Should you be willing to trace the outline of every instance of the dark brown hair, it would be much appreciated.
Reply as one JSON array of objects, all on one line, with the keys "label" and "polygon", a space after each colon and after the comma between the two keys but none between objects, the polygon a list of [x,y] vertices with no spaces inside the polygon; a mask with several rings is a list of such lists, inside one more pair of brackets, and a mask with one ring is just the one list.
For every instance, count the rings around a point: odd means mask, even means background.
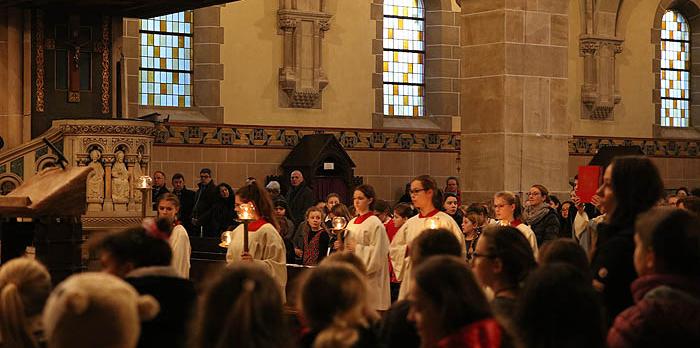
[{"label": "dark brown hair", "polygon": [[414,211],[410,204],[406,203],[398,203],[394,208],[394,212],[401,217],[405,218],[409,218],[413,216],[414,215]]},{"label": "dark brown hair", "polygon": [[235,193],[244,203],[253,202],[259,216],[263,218],[273,225],[275,229],[279,230],[279,225],[276,217],[274,213],[274,209],[269,192],[261,187],[257,180],[242,187]]},{"label": "dark brown hair", "polygon": [[420,295],[425,296],[434,307],[440,318],[440,323],[447,334],[454,333],[466,325],[492,316],[492,312],[483,292],[465,261],[458,257],[441,255],[430,257],[415,268],[414,273],[416,288]]},{"label": "dark brown hair", "polygon": [[422,232],[411,242],[410,254],[413,265],[418,265],[426,259],[432,256],[439,255],[449,255],[458,257],[461,256],[461,247],[459,242],[452,232],[443,228],[438,229],[429,229]]},{"label": "dark brown hair", "polygon": [[254,265],[238,264],[230,268],[223,269],[205,291],[199,302],[198,318],[193,326],[193,341],[191,347],[202,348],[222,348],[226,347],[263,348],[291,347],[288,327],[283,310],[282,295],[277,284],[264,269]]},{"label": "dark brown hair", "polygon": [[612,175],[611,186],[614,196],[615,203],[613,208],[609,213],[608,220],[612,225],[625,227],[633,226],[637,215],[650,209],[663,197],[663,184],[657,168],[648,158],[639,156],[624,156],[615,158],[612,163]]},{"label": "dark brown hair", "polygon": [[442,191],[438,188],[435,179],[428,175],[420,175],[412,180],[411,182],[415,181],[419,181],[423,189],[424,189],[426,193],[428,189],[433,191],[432,201],[434,208],[439,209],[442,205]]},{"label": "dark brown hair", "polygon": [[369,211],[373,211],[375,206],[376,200],[376,194],[374,189],[371,185],[365,184],[363,184],[356,187],[353,192],[355,191],[359,191],[363,193],[363,195],[369,199],[373,199],[369,206]]},{"label": "dark brown hair", "polygon": [[501,279],[511,287],[519,287],[528,275],[536,266],[532,248],[527,240],[519,230],[510,226],[491,226],[486,228],[480,238],[478,243],[485,243],[488,256],[489,254],[501,260],[503,270],[501,274]]},{"label": "dark brown hair", "polygon": [[592,281],[592,276],[588,259],[588,257],[584,249],[576,242],[572,239],[568,238],[561,238],[545,243],[539,250],[539,261],[541,265],[559,262],[570,264],[580,271],[589,279]]},{"label": "dark brown hair", "polygon": [[158,205],[161,201],[165,200],[172,203],[176,206],[175,207],[179,209],[180,207],[180,201],[178,197],[174,194],[170,193],[162,193],[158,198],[158,202],[157,200]]},{"label": "dark brown hair", "polygon": [[656,273],[669,274],[676,274],[686,276],[700,276],[700,228],[700,220],[687,211],[671,208],[654,208],[640,215],[635,224],[635,231],[644,247],[650,249],[654,252],[656,262],[655,267]]}]

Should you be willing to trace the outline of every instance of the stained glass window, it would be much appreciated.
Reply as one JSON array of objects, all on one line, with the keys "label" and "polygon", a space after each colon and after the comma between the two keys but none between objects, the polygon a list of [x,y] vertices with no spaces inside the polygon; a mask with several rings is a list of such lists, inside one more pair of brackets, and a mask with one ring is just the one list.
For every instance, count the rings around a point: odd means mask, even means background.
[{"label": "stained glass window", "polygon": [[424,58],[425,54],[424,31],[425,26],[423,0],[384,0],[383,11],[383,77],[384,115],[389,116],[424,116]]},{"label": "stained glass window", "polygon": [[660,81],[661,115],[660,120],[661,126],[680,127],[689,127],[690,101],[690,32],[687,20],[679,13],[675,11],[667,11],[663,17],[661,31],[661,76]]},{"label": "stained glass window", "polygon": [[140,105],[183,107],[192,107],[191,81],[192,77],[192,11],[185,11],[148,19],[140,20],[140,40],[141,54],[139,88]]}]

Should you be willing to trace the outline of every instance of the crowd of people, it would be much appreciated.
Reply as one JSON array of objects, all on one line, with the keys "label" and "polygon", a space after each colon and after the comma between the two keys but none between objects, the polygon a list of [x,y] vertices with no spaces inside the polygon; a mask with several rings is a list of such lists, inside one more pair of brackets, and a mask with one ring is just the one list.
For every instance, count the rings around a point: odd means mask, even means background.
[{"label": "crowd of people", "polygon": [[[73,275],[51,290],[51,279],[43,264],[28,258],[15,259],[0,267],[0,347],[460,347],[700,347],[700,194],[684,188],[667,197],[657,168],[645,157],[617,157],[605,170],[601,187],[589,202],[578,197],[576,180],[569,199],[562,201],[539,183],[531,186],[524,198],[510,191],[496,192],[488,202],[463,202],[457,178],[450,177],[443,188],[429,175],[416,176],[407,186],[405,196],[394,206],[379,198],[371,185],[353,187],[352,204],[344,205],[339,194],[331,194],[321,202],[314,202],[313,193],[298,170],[291,173],[291,189],[283,197],[278,181],[264,187],[252,177],[236,191],[226,184],[215,185],[207,168],[201,171],[198,192],[186,190],[183,176],[174,174],[172,194],[159,179],[154,204],[159,218],[91,242],[103,266],[103,273],[89,272]],[[189,278],[190,236],[217,236],[222,231],[229,231],[226,269],[210,277],[199,292]],[[293,299],[287,294],[288,264],[306,266]],[[247,228],[234,221],[243,204],[254,207]]]}]

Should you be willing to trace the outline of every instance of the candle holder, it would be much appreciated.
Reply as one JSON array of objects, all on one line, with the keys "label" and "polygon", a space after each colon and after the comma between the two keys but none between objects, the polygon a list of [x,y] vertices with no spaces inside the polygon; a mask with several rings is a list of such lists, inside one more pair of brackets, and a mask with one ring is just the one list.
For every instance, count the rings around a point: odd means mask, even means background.
[{"label": "candle holder", "polygon": [[249,229],[248,225],[251,221],[255,220],[255,208],[253,204],[249,203],[239,204],[238,211],[238,216],[239,220],[243,223],[244,227],[244,231],[243,250],[245,253],[249,252],[249,244],[248,237]]},{"label": "candle holder", "polygon": [[232,231],[226,231],[221,234],[221,242],[219,245],[220,247],[228,249],[228,248],[231,243],[233,234]]},{"label": "candle holder", "polygon": [[142,197],[142,218],[146,218],[146,207],[150,205],[150,195],[146,194],[152,190],[152,178],[149,176],[141,176],[137,179],[138,181],[136,188],[141,191]]},{"label": "candle holder", "polygon": [[344,249],[345,233],[345,229],[347,225],[347,221],[344,217],[340,216],[339,216],[332,219],[332,228],[335,233],[338,237],[338,239],[343,245],[340,250]]}]

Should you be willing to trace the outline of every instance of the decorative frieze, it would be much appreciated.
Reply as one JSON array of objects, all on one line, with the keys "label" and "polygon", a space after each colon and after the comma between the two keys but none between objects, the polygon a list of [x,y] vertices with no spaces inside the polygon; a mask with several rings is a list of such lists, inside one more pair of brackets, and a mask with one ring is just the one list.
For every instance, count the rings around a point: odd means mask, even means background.
[{"label": "decorative frieze", "polygon": [[700,140],[685,139],[687,140],[667,139],[620,138],[612,137],[576,136],[569,140],[569,156],[592,156],[596,154],[600,148],[611,146],[639,146],[645,155],[653,157],[672,157],[695,158],[700,159]]},{"label": "decorative frieze", "polygon": [[616,80],[615,56],[622,52],[622,46],[623,40],[615,38],[600,37],[592,36],[582,36],[580,40],[580,52],[584,59],[584,83],[581,89],[582,111],[583,118],[605,120],[612,119],[614,107],[621,101],[621,97],[618,91]]},{"label": "decorative frieze", "polygon": [[280,1],[280,8],[278,12],[278,33],[284,36],[283,65],[279,71],[279,80],[280,86],[279,101],[280,107],[303,108],[320,108],[322,92],[329,82],[322,66],[322,56],[324,32],[330,29],[329,21],[332,16],[324,12],[324,0],[311,0],[306,2],[288,1]]},{"label": "decorative frieze", "polygon": [[268,148],[292,148],[297,145],[304,135],[315,134],[333,134],[346,150],[378,149],[404,151],[423,151],[460,152],[460,137],[458,133],[444,132],[426,132],[360,129],[315,128],[293,127],[270,127],[223,125],[212,125],[173,123],[158,124],[155,140],[156,144],[169,145],[243,147]]}]

